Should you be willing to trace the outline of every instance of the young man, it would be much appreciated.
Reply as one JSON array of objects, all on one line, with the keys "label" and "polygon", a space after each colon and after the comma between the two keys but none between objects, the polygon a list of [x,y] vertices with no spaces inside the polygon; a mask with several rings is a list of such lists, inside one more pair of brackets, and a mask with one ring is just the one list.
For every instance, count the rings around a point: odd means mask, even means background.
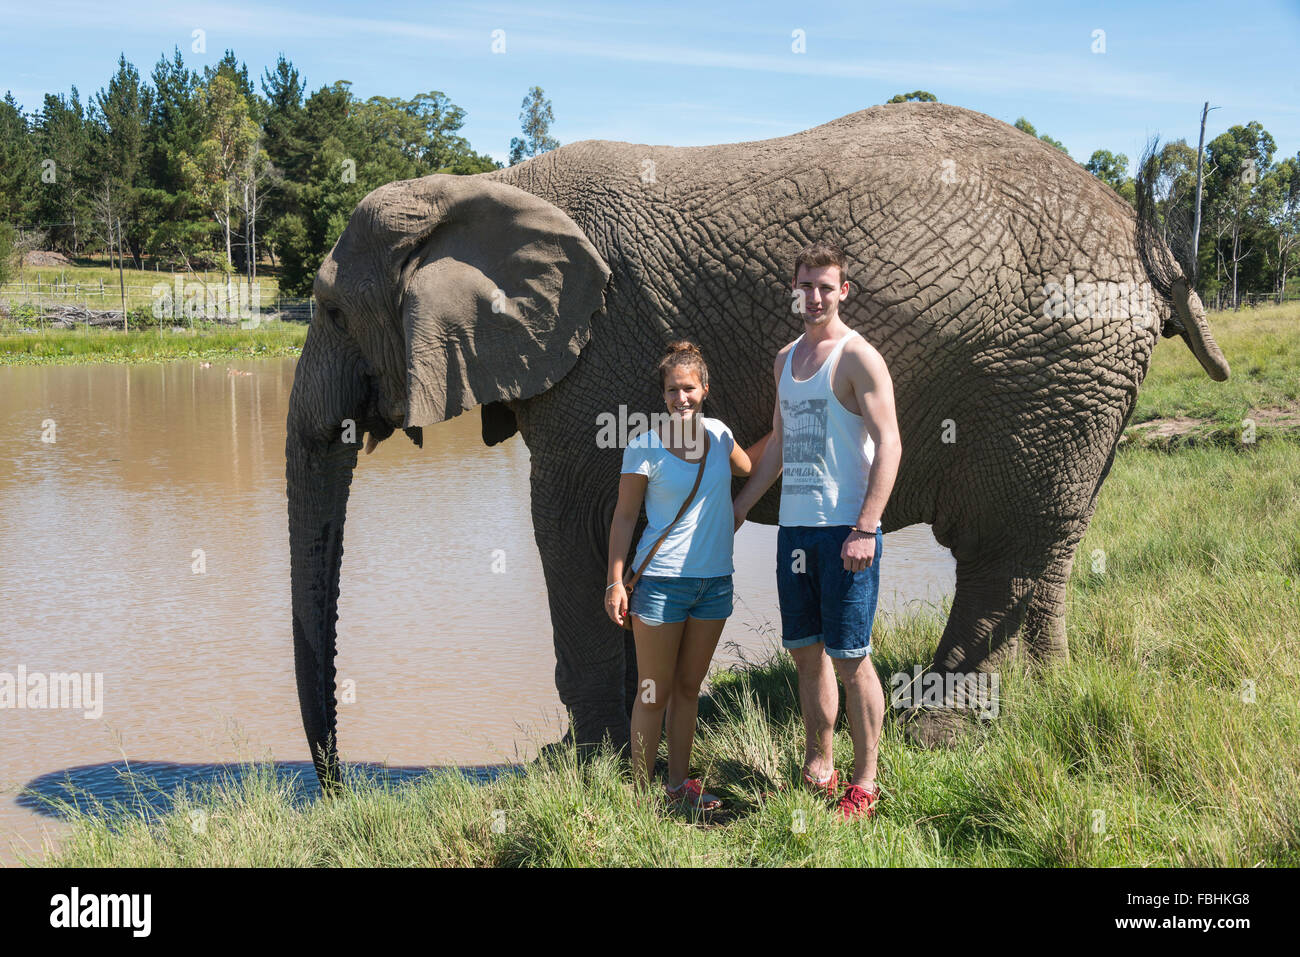
[{"label": "young man", "polygon": [[773,431],[749,479],[733,504],[737,530],[754,504],[783,472],[778,539],[777,572],[784,647],[790,650],[798,671],[800,701],[805,727],[804,782],[833,799],[840,781],[833,763],[832,747],[838,700],[836,674],[843,683],[854,754],[853,774],[837,804],[843,819],[872,815],[879,792],[875,779],[885,701],[882,686],[870,658],[870,638],[877,598],[882,534],[879,523],[896,478],[901,451],[891,378],[881,354],[841,320],[838,307],[848,294],[844,253],[835,245],[816,242],[795,258],[794,306],[803,316],[804,334],[780,350],[774,364],[778,398],[773,416]]}]

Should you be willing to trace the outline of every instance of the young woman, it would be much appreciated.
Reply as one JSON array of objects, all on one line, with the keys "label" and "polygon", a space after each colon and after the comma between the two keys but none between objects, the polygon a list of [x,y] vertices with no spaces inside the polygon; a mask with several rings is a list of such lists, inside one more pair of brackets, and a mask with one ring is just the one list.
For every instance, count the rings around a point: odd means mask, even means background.
[{"label": "young woman", "polygon": [[[705,793],[699,780],[686,778],[697,717],[699,691],[725,623],[733,609],[732,590],[734,520],[731,495],[731,475],[748,476],[752,460],[721,421],[704,417],[700,410],[709,390],[707,367],[698,348],[688,341],[672,342],[658,369],[669,421],[634,438],[625,449],[617,503],[611,528],[605,608],[611,619],[621,625],[625,616],[631,614],[638,669],[638,690],[631,718],[631,756],[638,786],[648,789],[666,713],[668,750],[668,779],[665,786],[669,800],[707,811],[721,806],[718,797]],[[643,501],[649,522],[638,545],[632,569],[638,569],[666,528],[672,528],[633,587],[630,601],[623,583],[625,558]],[[693,487],[707,448],[704,470],[690,507],[676,524],[672,524]]]}]

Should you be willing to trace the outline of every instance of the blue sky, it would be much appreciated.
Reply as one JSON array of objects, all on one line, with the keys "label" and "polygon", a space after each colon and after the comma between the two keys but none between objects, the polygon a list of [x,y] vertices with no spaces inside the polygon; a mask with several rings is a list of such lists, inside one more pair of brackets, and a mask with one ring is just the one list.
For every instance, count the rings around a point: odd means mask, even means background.
[{"label": "blue sky", "polygon": [[[283,51],[313,88],[346,78],[357,96],[407,96],[438,89],[468,113],[463,131],[475,148],[504,162],[527,88],[539,84],[555,108],[553,134],[563,143],[595,138],[654,144],[695,145],[769,138],[796,132],[916,89],[1011,122],[1023,114],[1082,161],[1100,147],[1136,158],[1148,136],[1195,141],[1202,101],[1221,108],[1211,113],[1207,139],[1235,124],[1258,120],[1274,135],[1280,157],[1300,151],[1300,0],[1254,0],[1247,4],[1184,2],[922,2],[628,2],[345,2],[104,3],[100,0],[51,0],[21,4],[5,0],[0,51],[0,90],[10,89],[26,110],[39,109],[44,94],[78,87],[84,100],[107,83],[121,50],[146,78],[158,58],[178,45],[191,68],[214,62],[230,47],[257,77]],[[195,29],[206,31],[206,54],[191,52]],[[806,53],[791,51],[795,30],[804,31]],[[505,53],[491,51],[495,30],[504,31]],[[1093,52],[1095,30],[1104,30],[1105,52]]]}]

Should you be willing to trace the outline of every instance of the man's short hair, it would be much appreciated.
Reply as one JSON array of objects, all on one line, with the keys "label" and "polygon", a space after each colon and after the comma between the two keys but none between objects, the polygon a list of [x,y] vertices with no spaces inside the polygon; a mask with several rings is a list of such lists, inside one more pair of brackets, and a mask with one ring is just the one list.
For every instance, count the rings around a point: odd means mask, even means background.
[{"label": "man's short hair", "polygon": [[835,266],[839,268],[841,286],[847,279],[846,270],[846,257],[844,252],[837,244],[821,241],[817,241],[806,247],[798,253],[795,260],[793,277],[797,282],[800,266],[819,268],[830,266]]}]

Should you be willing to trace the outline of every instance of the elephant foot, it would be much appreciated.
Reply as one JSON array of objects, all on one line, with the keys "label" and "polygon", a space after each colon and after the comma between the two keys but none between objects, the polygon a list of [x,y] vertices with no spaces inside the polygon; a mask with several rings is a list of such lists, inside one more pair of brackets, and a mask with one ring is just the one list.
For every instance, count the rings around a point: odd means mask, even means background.
[{"label": "elephant foot", "polygon": [[626,751],[626,743],[622,746],[580,742],[575,745],[573,738],[567,733],[558,741],[546,744],[540,747],[535,763],[539,763],[544,760],[550,761],[565,760],[573,753],[580,764],[590,760],[598,754],[603,746],[610,746],[617,754]]},{"label": "elephant foot", "polygon": [[901,711],[899,720],[903,730],[905,739],[912,746],[924,749],[944,749],[956,746],[973,728],[973,715],[969,711],[946,708],[912,708]]},{"label": "elephant foot", "polygon": [[594,720],[584,721],[571,715],[570,727],[559,741],[544,745],[539,750],[539,762],[544,756],[550,759],[563,759],[576,752],[578,762],[585,762],[596,756],[604,748],[612,749],[616,753],[626,753],[629,741],[629,726],[626,719],[607,722]]}]

